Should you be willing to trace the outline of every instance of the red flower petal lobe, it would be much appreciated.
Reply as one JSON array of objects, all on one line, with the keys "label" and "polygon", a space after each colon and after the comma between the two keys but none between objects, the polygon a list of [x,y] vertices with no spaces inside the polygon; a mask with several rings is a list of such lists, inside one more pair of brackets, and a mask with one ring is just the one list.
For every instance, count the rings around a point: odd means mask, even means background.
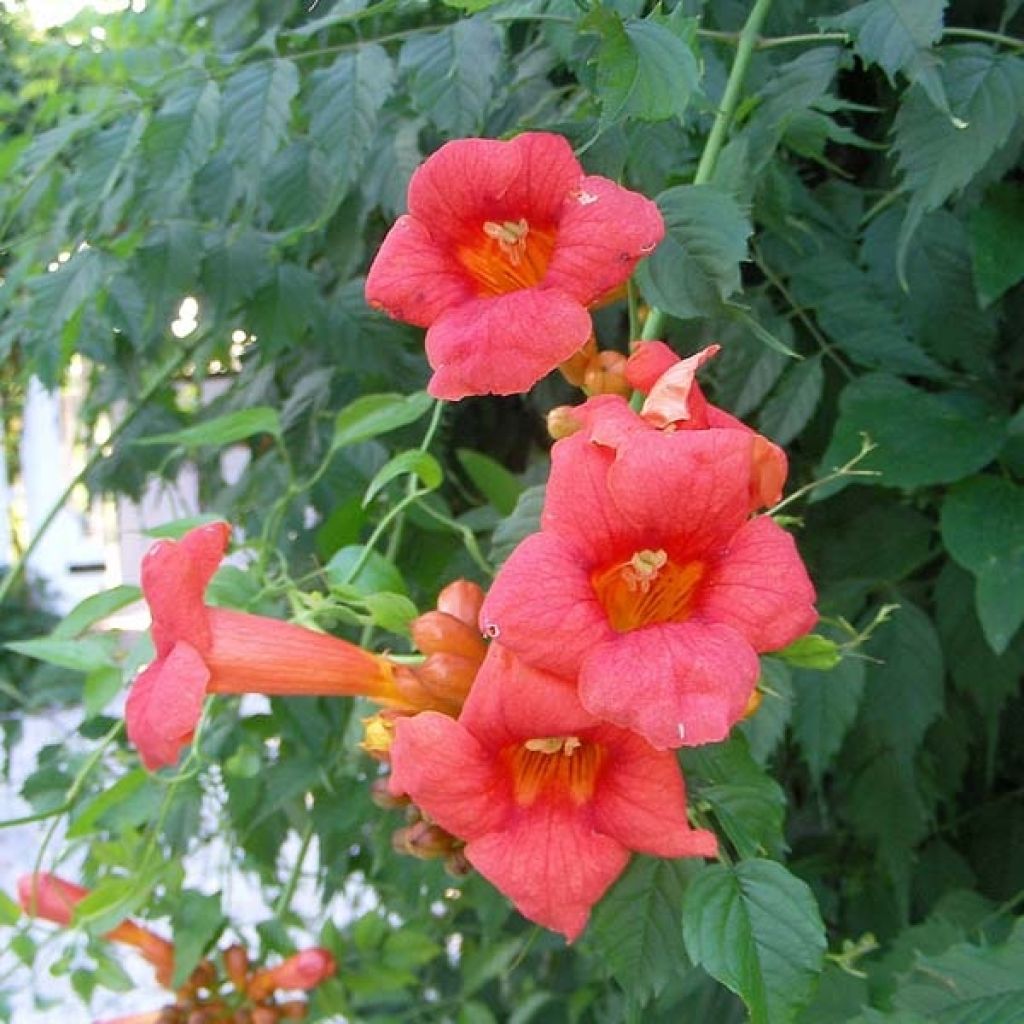
[{"label": "red flower petal lobe", "polygon": [[182,747],[190,741],[200,718],[210,674],[199,652],[187,642],[178,642],[167,655],[153,662],[136,679],[126,701],[125,717],[127,736],[138,749],[145,767],[150,770],[175,764]]},{"label": "red flower petal lobe", "polygon": [[532,288],[494,297],[473,299],[449,310],[429,328],[426,339],[427,358],[434,372],[427,389],[436,397],[453,401],[472,394],[510,394],[524,392],[585,343],[591,331],[590,316],[579,303],[563,293],[549,289]]}]

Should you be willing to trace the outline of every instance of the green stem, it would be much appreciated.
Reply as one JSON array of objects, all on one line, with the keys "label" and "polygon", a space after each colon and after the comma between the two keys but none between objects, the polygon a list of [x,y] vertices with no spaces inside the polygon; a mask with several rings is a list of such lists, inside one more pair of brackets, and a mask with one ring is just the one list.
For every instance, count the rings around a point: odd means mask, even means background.
[{"label": "green stem", "polygon": [[[845,32],[819,32],[773,37],[759,37],[754,44],[754,49],[761,50],[790,46],[829,43],[849,44],[852,38]],[[941,35],[943,40],[960,38],[976,40],[1009,47],[1015,49],[1024,49],[1024,39],[996,32],[978,29],[957,27],[946,27]],[[696,35],[700,38],[729,45],[738,45],[742,33],[714,30],[698,29]]]},{"label": "green stem", "polygon": [[300,848],[297,855],[295,863],[286,884],[274,906],[274,917],[279,920],[287,911],[294,896],[302,871],[305,859],[308,853],[314,833],[313,822],[309,821],[304,830]]},{"label": "green stem", "polygon": [[[758,40],[758,34],[767,14],[772,0],[756,0],[738,38],[737,52],[727,81],[720,105],[717,111],[694,177],[693,185],[705,184],[711,180],[717,160],[725,143],[726,137],[738,104],[750,61]],[[662,331],[665,315],[661,309],[651,307],[641,337],[648,340],[657,338]]]},{"label": "green stem", "polygon": [[30,558],[75,489],[104,457],[104,450],[115,441],[130,425],[154,395],[180,368],[191,356],[205,339],[205,334],[192,342],[167,362],[154,379],[143,391],[136,402],[129,408],[125,416],[113,429],[104,444],[97,446],[80,471],[69,483],[36,531],[24,551],[0,583],[0,603],[4,600],[23,573]]}]

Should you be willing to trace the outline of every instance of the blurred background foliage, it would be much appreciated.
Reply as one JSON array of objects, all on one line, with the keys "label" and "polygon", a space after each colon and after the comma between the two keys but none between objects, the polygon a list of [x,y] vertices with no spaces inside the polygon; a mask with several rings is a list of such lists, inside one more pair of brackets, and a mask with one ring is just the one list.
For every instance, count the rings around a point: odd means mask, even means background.
[{"label": "blurred background foliage", "polygon": [[[1024,29],[1019,0],[788,0],[771,7],[747,74],[734,123],[709,185],[691,186],[750,6],[738,0],[685,0],[655,7],[640,0],[376,0],[153,0],[116,15],[85,14],[40,35],[11,9],[0,16],[0,385],[12,424],[29,374],[55,386],[80,358],[89,380],[81,437],[94,453],[83,481],[91,492],[137,496],[154,473],[171,479],[186,458],[199,466],[204,510],[233,522],[258,555],[250,570],[222,569],[214,601],[320,625],[390,650],[408,651],[405,625],[455,575],[481,581],[535,523],[547,456],[542,414],[574,393],[555,378],[523,397],[470,399],[444,409],[410,501],[404,475],[364,502],[368,484],[394,455],[422,445],[429,405],[418,402],[390,434],[339,444],[337,414],[363,393],[415,393],[427,380],[420,333],[367,309],[361,280],[420,160],[448,138],[542,130],[568,135],[587,168],[659,198],[670,234],[637,276],[645,301],[669,313],[665,336],[681,354],[718,340],[724,351],[707,370],[710,397],[789,449],[792,490],[826,476],[872,441],[860,475],[835,478],[786,510],[819,588],[824,632],[849,650],[832,671],[765,658],[763,707],[726,744],[682,754],[693,800],[740,858],[775,858],[811,885],[829,934],[830,962],[818,982],[767,972],[759,1021],[837,1022],[1012,1021],[1024,1001],[1024,932],[1013,924],[1024,900],[1024,704],[1021,699],[1024,604],[1024,286]],[[39,645],[33,652],[86,682],[80,740],[46,748],[23,793],[37,812],[71,822],[67,848],[86,848],[85,875],[99,884],[85,923],[97,933],[128,912],[169,917],[177,939],[195,958],[225,927],[219,900],[184,887],[182,863],[217,837],[232,851],[227,869],[255,873],[276,910],[258,929],[264,950],[290,950],[296,929],[308,929],[334,950],[342,969],[316,996],[314,1018],[385,1022],[744,1021],[727,966],[690,964],[680,922],[697,866],[636,858],[575,948],[522,922],[479,878],[447,879],[439,866],[393,856],[388,836],[402,821],[371,806],[367,784],[376,766],[357,750],[359,708],[346,701],[279,700],[244,718],[233,701],[214,702],[197,767],[169,784],[142,773],[107,707],[147,651],[91,641],[76,655]],[[60,963],[85,998],[95,985],[125,985],[94,944],[71,938]],[[36,703],[37,676],[10,650],[0,656],[0,708]],[[603,347],[627,347],[628,311],[622,302],[596,316]],[[313,921],[289,909],[301,874],[316,874],[323,910]],[[225,443],[245,443],[250,461],[238,481],[225,484],[217,461]],[[757,921],[733,942],[742,970],[760,971]],[[50,629],[4,606],[3,640]],[[10,919],[11,948],[30,965],[35,934]],[[64,627],[64,640],[81,635],[127,592]],[[360,916],[339,910],[354,886],[375,905]],[[818,993],[808,1009],[785,997],[787,983]],[[353,581],[349,569],[368,539],[378,550]],[[207,378],[227,384],[212,402],[198,400]]]}]

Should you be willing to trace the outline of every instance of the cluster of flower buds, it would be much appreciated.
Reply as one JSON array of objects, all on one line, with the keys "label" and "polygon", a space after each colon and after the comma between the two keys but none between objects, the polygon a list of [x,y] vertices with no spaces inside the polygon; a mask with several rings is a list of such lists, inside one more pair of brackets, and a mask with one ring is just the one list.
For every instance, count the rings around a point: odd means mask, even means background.
[{"label": "cluster of flower buds", "polygon": [[[231,945],[222,953],[223,975],[210,959],[201,960],[182,986],[173,989],[174,947],[169,941],[128,919],[103,936],[106,940],[132,946],[156,969],[157,982],[174,992],[175,1002],[158,1009],[102,1022],[102,1024],[272,1024],[305,1018],[308,1008],[304,999],[277,999],[278,992],[309,991],[337,972],[333,956],[321,947],[303,950],[274,967],[252,969],[247,951],[240,945]],[[65,926],[71,925],[75,905],[87,896],[90,890],[48,873],[35,873],[18,879],[19,902],[27,914]]]},{"label": "cluster of flower buds", "polygon": [[[427,657],[415,666],[400,666],[396,671],[397,686],[407,699],[424,710],[433,710],[457,718],[486,655],[487,647],[477,625],[485,594],[477,584],[458,579],[444,588],[438,596],[435,609],[417,617],[411,624],[411,635],[416,647]],[[386,810],[405,808],[406,824],[392,834],[392,847],[396,852],[422,859],[443,859],[446,869],[458,878],[472,870],[462,851],[464,843],[428,819],[406,796],[393,794],[386,777],[380,777],[372,783],[372,797],[376,805]],[[410,712],[386,709],[363,720],[364,738],[361,747],[375,760],[388,764],[398,720]]]}]

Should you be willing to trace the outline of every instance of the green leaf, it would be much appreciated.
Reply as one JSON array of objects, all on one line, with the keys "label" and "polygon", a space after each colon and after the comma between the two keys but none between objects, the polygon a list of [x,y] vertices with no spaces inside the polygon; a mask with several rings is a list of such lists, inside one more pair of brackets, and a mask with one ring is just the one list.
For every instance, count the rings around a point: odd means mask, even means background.
[{"label": "green leaf", "polygon": [[13,900],[4,892],[0,889],[0,926],[11,926],[17,924],[21,917],[22,913],[20,905]]},{"label": "green leaf", "polygon": [[983,308],[990,306],[1008,289],[1024,278],[1024,246],[1020,245],[1024,233],[1024,187],[1010,182],[994,186],[987,192],[983,203],[972,212],[969,221],[969,236],[975,283],[979,299]]},{"label": "green leaf", "polygon": [[898,314],[896,304],[879,296],[877,285],[858,266],[838,252],[824,251],[791,268],[791,288],[797,303],[815,311],[818,321],[838,348],[862,366],[921,376],[939,380],[948,376],[948,372],[911,340]]},{"label": "green leaf", "polygon": [[758,426],[763,433],[780,445],[786,445],[802,431],[816,410],[821,399],[824,381],[821,355],[817,355],[790,367],[761,410],[758,419]]},{"label": "green leaf", "polygon": [[750,1012],[751,1024],[789,1024],[812,996],[817,978],[823,969],[826,945],[824,929],[814,897],[807,885],[774,861],[751,860],[729,867],[718,865],[705,869],[689,886],[683,916],[685,944],[691,958],[742,999]]},{"label": "green leaf", "polygon": [[864,433],[878,446],[856,468],[877,471],[880,476],[847,478],[818,489],[814,498],[820,499],[853,482],[908,488],[954,482],[986,466],[997,454],[1004,442],[1006,417],[986,406],[974,396],[963,392],[928,393],[887,374],[868,374],[848,384],[840,396],[839,415],[831,442],[821,462],[821,474],[832,471],[857,454]]},{"label": "green leaf", "polygon": [[667,19],[656,14],[646,19],[630,18],[623,22],[619,15],[605,8],[598,8],[588,21],[601,33],[602,40],[597,53],[597,94],[602,106],[602,122],[607,125],[632,117],[652,121],[682,116],[692,95],[699,90],[700,73],[694,53],[687,41],[676,29],[684,30],[691,20]]},{"label": "green leaf", "polygon": [[379,112],[393,90],[395,76],[391,60],[382,46],[372,43],[364,43],[353,53],[342,53],[329,68],[316,71],[309,77],[309,90],[303,104],[310,121],[310,131],[315,143],[326,155],[340,176],[343,191],[358,181],[377,128]]},{"label": "green leaf", "polygon": [[943,541],[953,558],[976,577],[976,612],[989,644],[996,654],[1003,653],[1024,620],[1024,488],[1003,477],[985,476],[966,481],[953,490],[943,502],[941,525]]},{"label": "green leaf", "polygon": [[282,263],[275,268],[272,278],[255,293],[249,303],[247,311],[247,325],[252,334],[259,337],[262,348],[271,352],[283,352],[288,346],[300,343],[313,321],[314,314],[320,301],[316,277],[306,268],[293,263]]},{"label": "green leaf", "polygon": [[144,811],[157,812],[163,794],[159,786],[145,770],[138,768],[126,774],[90,800],[76,813],[67,831],[68,839],[78,839],[93,833],[99,824],[117,830],[122,821],[128,824],[139,824],[134,814],[122,816],[123,809],[127,807],[137,808],[141,804],[145,804]]},{"label": "green leaf", "polygon": [[930,618],[913,604],[904,601],[890,619],[878,628],[867,645],[867,652],[871,658],[866,669],[866,689],[860,720],[888,747],[909,762],[920,745],[928,728],[941,714],[944,706],[944,662],[938,636]]},{"label": "green leaf", "polygon": [[484,454],[469,449],[461,448],[456,453],[460,463],[473,483],[495,509],[505,517],[512,514],[523,491],[523,485],[517,477],[494,459]]},{"label": "green leaf", "polygon": [[[324,568],[325,575],[332,586],[350,588],[361,596],[373,594],[384,591],[404,595],[407,590],[400,571],[382,555],[372,549],[364,559],[365,545],[347,545],[336,552]],[[354,576],[353,571],[361,561],[362,565]]]},{"label": "green leaf", "polygon": [[434,400],[425,392],[417,392],[410,395],[391,394],[378,394],[362,396],[338,413],[335,424],[332,448],[336,449],[368,440],[410,424],[421,418],[432,407]]},{"label": "green leaf", "polygon": [[171,210],[190,185],[195,173],[206,161],[216,141],[221,108],[219,88],[213,81],[202,81],[182,88],[170,94],[147,127],[142,139],[143,177],[147,196],[158,209]]},{"label": "green leaf", "polygon": [[1005,703],[1017,693],[1024,670],[1024,655],[1013,647],[1000,656],[995,654],[985,637],[976,613],[973,581],[967,573],[951,562],[947,562],[939,576],[935,591],[936,622],[946,661],[955,687],[977,707],[986,724],[991,754],[997,740],[1000,713]]},{"label": "green leaf", "polygon": [[272,225],[287,230],[292,230],[313,223],[326,214],[335,186],[336,170],[308,140],[299,140],[272,157],[267,167],[264,187],[265,197],[273,212]]},{"label": "green leaf", "polygon": [[50,635],[55,639],[71,639],[78,636],[91,626],[115,613],[121,609],[142,599],[141,588],[133,585],[120,585],[88,597],[79,602],[56,627]]},{"label": "green leaf", "polygon": [[897,72],[903,72],[912,78],[925,53],[941,39],[944,23],[943,14],[949,0],[869,0],[840,15],[819,20],[823,28],[844,31],[853,36],[855,48],[865,61],[879,65],[892,81]]},{"label": "green leaf", "polygon": [[189,448],[205,445],[229,445],[258,434],[269,434],[278,438],[281,433],[278,412],[273,408],[266,405],[231,412],[177,431],[154,435],[136,440],[135,445],[174,444]]},{"label": "green leaf", "polygon": [[839,664],[842,659],[842,654],[836,642],[830,638],[817,634],[809,634],[797,640],[774,654],[794,667],[827,671]]},{"label": "green leaf", "polygon": [[955,946],[936,956],[920,956],[914,968],[904,977],[892,1000],[896,1008],[920,1013],[924,1019],[935,1024],[1022,1024],[1024,1020],[1024,924],[1019,920],[1005,944],[986,948],[965,943]]},{"label": "green leaf", "polygon": [[75,671],[90,672],[115,665],[117,641],[112,635],[92,635],[79,639],[68,639],[53,637],[45,637],[26,641],[10,642],[4,645],[8,649],[35,659]]},{"label": "green leaf", "polygon": [[175,896],[172,921],[174,940],[174,973],[171,986],[176,989],[185,982],[204,954],[222,931],[225,923],[221,910],[221,900],[219,895],[206,895],[190,890],[184,890]]},{"label": "green leaf", "polygon": [[660,995],[671,979],[680,976],[689,966],[682,939],[681,918],[687,884],[700,868],[691,860],[661,860],[649,857],[634,856],[627,869],[595,909],[587,933],[587,943],[592,943],[615,979],[633,1004],[641,1006]]},{"label": "green leaf", "polygon": [[92,135],[82,153],[82,166],[76,182],[78,194],[97,210],[102,206],[118,183],[139,146],[148,120],[148,114],[143,112],[124,116],[109,127]]},{"label": "green leaf", "polygon": [[501,36],[495,24],[485,17],[473,17],[461,20],[437,33],[417,36],[407,41],[402,49],[399,62],[401,70],[410,76],[408,92],[414,103],[441,131],[450,136],[464,136],[478,133],[493,96],[495,80],[501,57]]},{"label": "green leaf", "polygon": [[427,489],[433,490],[440,486],[443,479],[443,469],[436,459],[427,452],[416,449],[399,453],[388,461],[375,475],[368,486],[362,500],[362,508],[368,506],[387,484],[397,478],[414,474]]},{"label": "green leaf", "polygon": [[147,896],[147,887],[141,878],[111,876],[102,880],[85,898],[75,905],[73,916],[75,923],[87,928],[94,934],[101,934],[110,930],[141,906]]},{"label": "green leaf", "polygon": [[88,673],[84,682],[82,697],[86,719],[96,717],[121,691],[123,683],[121,669],[110,666],[105,666],[93,670]]},{"label": "green leaf", "polygon": [[837,753],[859,710],[865,686],[865,661],[855,657],[847,657],[830,670],[796,669],[792,672],[794,702],[791,719],[793,734],[816,785],[820,787],[822,777]]},{"label": "green leaf", "polygon": [[259,171],[284,143],[287,137],[291,115],[290,104],[298,91],[299,77],[295,65],[287,60],[277,58],[253,62],[243,66],[228,79],[224,92],[224,147],[230,158],[251,176]]},{"label": "green leaf", "polygon": [[740,263],[747,258],[747,240],[752,230],[749,220],[733,198],[710,185],[683,185],[664,191],[657,200],[665,221],[667,235],[652,256],[641,264],[638,271],[641,288],[647,301],[673,315],[684,319],[716,315],[729,296],[740,289]]},{"label": "green leaf", "polygon": [[[715,360],[711,371],[714,376],[716,401],[738,417],[744,417],[757,408],[774,386],[790,363],[786,356],[756,339],[749,330],[730,326],[728,337],[723,337],[723,350]],[[772,325],[776,330],[787,331],[786,341],[792,342],[792,330],[781,323]]]},{"label": "green leaf", "polygon": [[540,530],[540,517],[544,501],[545,489],[543,484],[526,488],[520,495],[512,514],[499,523],[493,532],[490,554],[490,559],[495,565],[499,565],[507,559],[517,545],[530,534]]},{"label": "green leaf", "polygon": [[921,87],[914,86],[906,93],[893,125],[897,171],[903,176],[899,187],[910,194],[910,203],[901,233],[898,262],[901,275],[907,248],[923,214],[942,205],[951,196],[968,185],[998,151],[1011,143],[1024,103],[1024,60],[1016,54],[981,45],[944,47],[942,77],[952,115],[937,108]]},{"label": "green leaf", "polygon": [[773,856],[779,855],[785,847],[782,830],[786,803],[785,795],[780,787],[752,757],[745,737],[736,732],[726,742],[682,749],[681,757],[691,801],[707,805],[741,857],[751,857],[766,853]]},{"label": "green leaf", "polygon": [[791,716],[793,699],[790,667],[772,656],[761,656],[761,675],[758,685],[761,701],[755,712],[745,717],[738,727],[747,740],[751,755],[758,765],[765,765],[781,743]]},{"label": "green leaf", "polygon": [[366,594],[361,600],[373,619],[374,624],[385,630],[401,635],[409,635],[411,622],[419,613],[415,604],[403,594],[386,592]]}]

